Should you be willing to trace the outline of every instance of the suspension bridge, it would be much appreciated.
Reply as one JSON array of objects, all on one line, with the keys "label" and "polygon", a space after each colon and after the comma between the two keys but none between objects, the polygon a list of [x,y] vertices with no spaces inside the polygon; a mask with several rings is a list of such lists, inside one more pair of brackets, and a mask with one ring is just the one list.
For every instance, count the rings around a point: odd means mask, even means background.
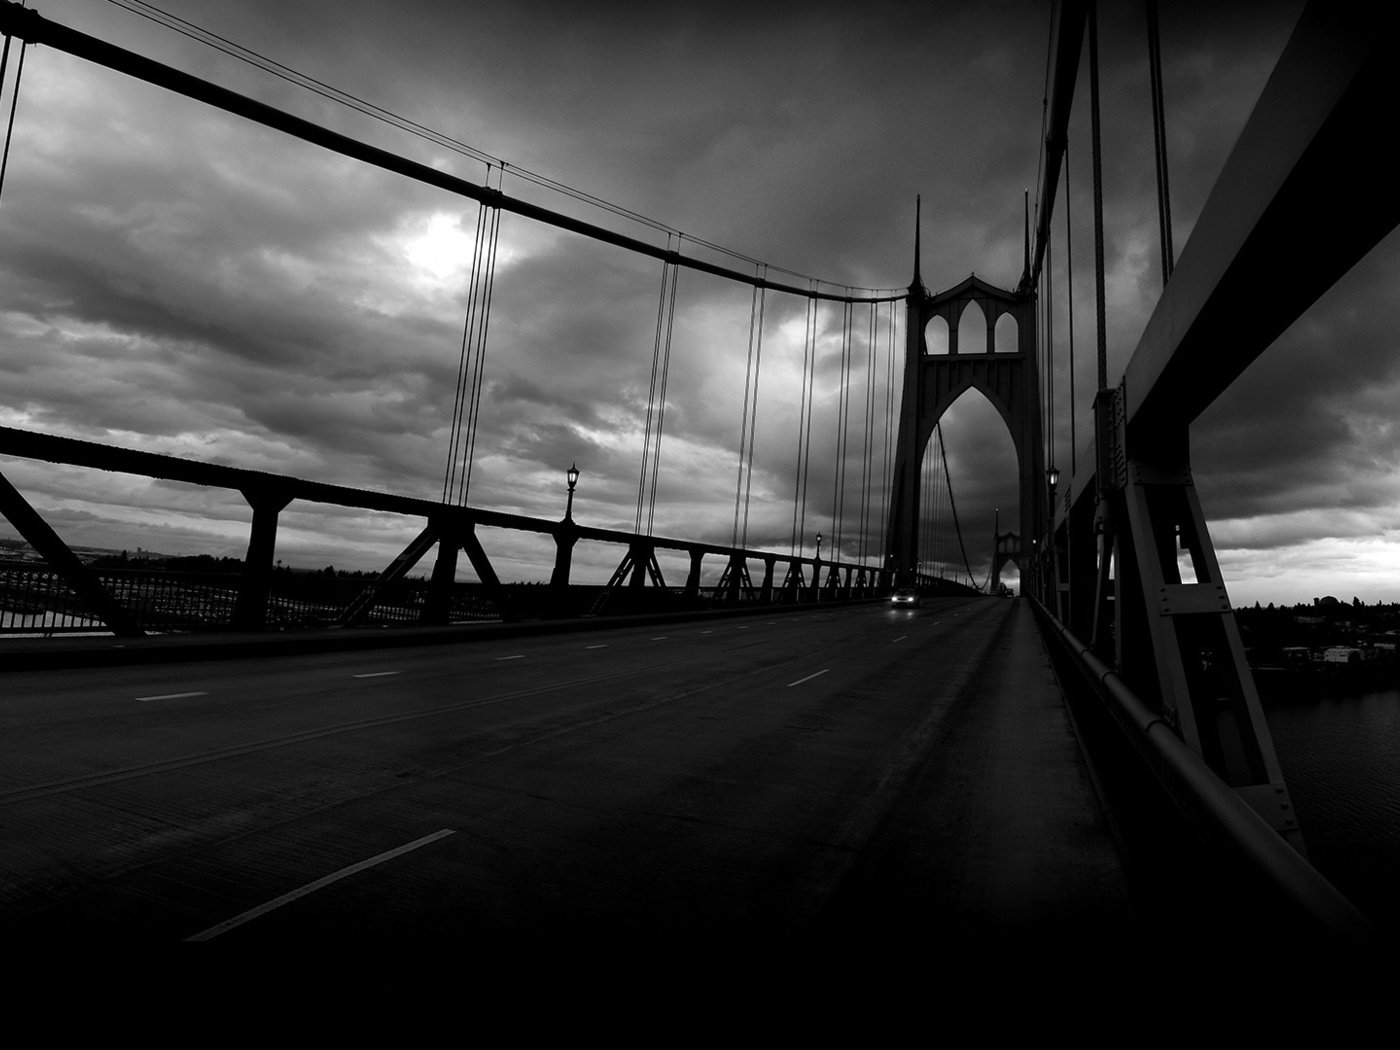
[{"label": "suspension bridge", "polygon": [[[85,562],[16,486],[0,474],[0,512],[42,558],[42,574],[73,625],[105,627],[108,637],[12,641],[7,747],[4,925],[14,934],[273,942],[315,935],[596,937],[603,928],[645,937],[694,936],[870,940],[948,932],[975,941],[1076,936],[1102,944],[1201,933],[1368,942],[1370,923],[1312,867],[1248,666],[1190,470],[1189,425],[1288,325],[1397,224],[1369,145],[1384,109],[1382,34],[1321,3],[1306,9],[1178,259],[1172,245],[1157,35],[1151,39],[1164,293],[1121,379],[1107,375],[1102,213],[1096,213],[1097,376],[1092,429],[1062,474],[1055,457],[1050,245],[1077,82],[1089,77],[1095,189],[1101,180],[1096,12],[1091,3],[1063,2],[1054,21],[1041,184],[1026,211],[1022,279],[1008,290],[974,277],[938,293],[923,287],[918,214],[908,288],[860,291],[789,273],[660,228],[641,238],[512,196],[493,157],[480,184],[380,148],[48,20],[11,2],[0,7],[11,114],[21,101],[24,54],[35,43],[120,72],[353,161],[476,203],[477,217],[440,493],[403,495],[11,427],[0,428],[0,456],[240,494],[249,511],[242,570],[194,600],[195,583],[142,584]],[[633,516],[627,527],[596,527],[574,517],[574,469],[562,520],[473,504],[503,213],[650,259],[660,270]],[[693,271],[748,289],[750,314],[731,529],[726,540],[655,534],[680,276]],[[278,632],[293,605],[275,565],[280,521],[290,505],[388,512],[419,523],[381,570],[346,593],[305,599],[327,629]],[[755,542],[751,528],[767,316],[776,295],[805,303],[787,550]],[[1015,529],[970,530],[959,522],[940,420],[968,390],[981,392],[1007,425],[1018,460]],[[812,462],[822,316],[836,318],[839,369],[833,463]],[[547,586],[523,589],[502,580],[487,539],[509,531],[551,544]],[[580,542],[612,551],[616,566],[602,587],[577,583],[573,556]],[[39,603],[35,571],[4,577],[7,611]],[[920,610],[893,610],[883,601],[894,587],[921,591]],[[1023,599],[988,600],[1014,562]],[[1297,242],[1309,249],[1282,272],[1273,262]]]}]

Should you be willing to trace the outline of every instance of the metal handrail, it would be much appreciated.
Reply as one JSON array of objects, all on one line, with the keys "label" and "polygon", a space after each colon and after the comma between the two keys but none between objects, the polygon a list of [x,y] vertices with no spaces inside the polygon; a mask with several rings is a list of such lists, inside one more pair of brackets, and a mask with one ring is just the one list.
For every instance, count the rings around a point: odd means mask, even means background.
[{"label": "metal handrail", "polygon": [[1319,933],[1340,941],[1369,945],[1379,940],[1377,928],[1343,895],[1212,770],[1201,757],[1192,752],[1172,728],[1122,681],[1117,672],[1105,664],[1038,600],[1032,599],[1033,606],[1111,709],[1120,727],[1137,736],[1133,741],[1165,789],[1177,801],[1188,800],[1214,837]]}]

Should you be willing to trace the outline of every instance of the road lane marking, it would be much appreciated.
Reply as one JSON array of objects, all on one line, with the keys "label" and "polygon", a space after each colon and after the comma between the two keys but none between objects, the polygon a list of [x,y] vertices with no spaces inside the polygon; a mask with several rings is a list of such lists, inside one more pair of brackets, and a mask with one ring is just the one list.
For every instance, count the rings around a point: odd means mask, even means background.
[{"label": "road lane marking", "polygon": [[608,647],[609,646],[605,643],[601,644],[590,645],[585,647],[587,649],[599,649]]},{"label": "road lane marking", "polygon": [[133,698],[139,702],[144,702],[166,700],[180,699],[208,695],[206,691],[192,691],[167,694],[152,695]]},{"label": "road lane marking", "polygon": [[362,679],[373,678],[398,675],[402,672],[394,671],[381,671],[383,672],[361,673],[352,675],[353,678]]},{"label": "road lane marking", "polygon": [[649,640],[657,641],[664,640],[668,640],[668,636],[657,636],[652,638]]},{"label": "road lane marking", "polygon": [[514,654],[516,655],[511,655],[494,658],[497,661],[504,661],[520,659],[524,658],[524,654]]},{"label": "road lane marking", "polygon": [[893,640],[894,643],[900,642],[909,636],[906,635],[905,636],[901,636]]},{"label": "road lane marking", "polygon": [[827,668],[814,673],[793,682],[788,683],[788,687],[797,686],[827,673],[831,669]]},{"label": "road lane marking", "polygon": [[444,829],[342,869],[187,938],[186,941],[207,941],[333,883],[414,850],[454,833],[452,829]]},{"label": "road lane marking", "polygon": [[700,632],[700,634],[705,635],[711,634],[714,632],[711,630],[705,630]]}]

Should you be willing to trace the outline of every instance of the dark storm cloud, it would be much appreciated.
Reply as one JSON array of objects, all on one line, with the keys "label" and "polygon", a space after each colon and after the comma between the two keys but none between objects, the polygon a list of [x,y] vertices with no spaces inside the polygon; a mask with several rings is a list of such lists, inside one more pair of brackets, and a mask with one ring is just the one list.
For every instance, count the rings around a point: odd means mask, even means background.
[{"label": "dark storm cloud", "polygon": [[[923,280],[936,292],[976,273],[1010,287],[1021,273],[1023,189],[1035,190],[1048,12],[1043,4],[703,4],[680,6],[409,3],[187,4],[177,13],[300,70],[505,158],[651,216],[695,238],[837,283],[901,288],[911,276],[914,194],[924,194]],[[461,343],[475,205],[216,115],[205,108],[41,49],[31,55],[0,221],[5,422],[424,496],[440,488]],[[471,489],[473,503],[557,515],[562,469],[575,460],[585,471],[576,510],[588,521],[626,526],[634,513],[654,346],[660,264],[505,215]],[[1234,549],[1364,535],[1368,523],[1395,519],[1396,434],[1385,413],[1398,387],[1391,354],[1393,249],[1386,248],[1282,339],[1198,425],[1192,440],[1203,497]],[[733,512],[749,330],[749,291],[685,270],[679,280],[657,531],[728,540]],[[1298,5],[1231,4],[1163,8],[1162,27],[1178,253],[1288,31]],[[1126,362],[1160,289],[1143,28],[1139,10],[1112,4],[1103,10],[1110,379]],[[486,166],[348,111],[109,6],[46,0],[42,13],[477,182]],[[749,541],[784,550],[791,537],[802,359],[802,301],[774,294],[767,303]],[[844,500],[838,502],[840,311],[821,309],[806,532],[860,519],[864,329],[858,316]],[[999,416],[973,400],[947,418],[949,461],[975,564],[986,562],[993,509],[1015,503],[1014,457]],[[314,515],[302,512],[285,542],[307,553],[394,543],[405,522],[328,515],[318,542]],[[1076,293],[1084,304],[1090,291],[1086,104],[1078,105],[1070,133]],[[666,235],[538,187],[507,169],[505,191],[663,245]],[[1079,444],[1087,438],[1092,378],[1092,306],[1077,311]],[[1069,451],[1064,307],[1058,307],[1057,458]],[[76,505],[89,482],[30,473],[24,479],[55,502]],[[246,541],[237,503],[219,512],[234,545]],[[104,505],[134,514],[133,500],[108,493]],[[192,510],[181,535],[207,543]]]}]

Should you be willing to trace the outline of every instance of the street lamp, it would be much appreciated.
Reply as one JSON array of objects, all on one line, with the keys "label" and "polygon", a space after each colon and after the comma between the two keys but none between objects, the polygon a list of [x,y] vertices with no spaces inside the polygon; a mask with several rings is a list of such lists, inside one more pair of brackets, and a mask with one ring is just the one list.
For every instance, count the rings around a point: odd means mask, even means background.
[{"label": "street lamp", "polygon": [[816,535],[816,561],[819,567],[820,561],[820,555],[823,536],[819,531]]},{"label": "street lamp", "polygon": [[568,498],[565,519],[567,521],[572,521],[572,504],[576,485],[580,475],[580,471],[574,463],[566,473],[568,488]]}]

